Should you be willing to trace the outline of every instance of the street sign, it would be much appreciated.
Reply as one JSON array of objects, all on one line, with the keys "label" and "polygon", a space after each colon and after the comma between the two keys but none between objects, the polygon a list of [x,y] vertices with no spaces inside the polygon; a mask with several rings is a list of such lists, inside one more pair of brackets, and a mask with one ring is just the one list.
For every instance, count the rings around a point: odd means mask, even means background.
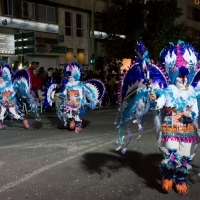
[{"label": "street sign", "polygon": [[33,47],[31,48],[24,48],[23,50],[25,55],[26,54],[35,53],[35,48]]},{"label": "street sign", "polygon": [[23,45],[23,41],[15,41],[15,48],[18,47],[22,47]]},{"label": "street sign", "polygon": [[35,48],[33,47],[31,48],[27,48],[15,49],[15,54],[17,55],[21,55],[35,53]]},{"label": "street sign", "polygon": [[29,31],[31,32],[23,32],[22,35],[23,39],[27,38],[25,39],[31,38],[35,38],[35,32],[33,31]]},{"label": "street sign", "polygon": [[23,45],[24,47],[29,46],[35,46],[36,44],[36,40],[25,40],[27,41],[23,41]]},{"label": "street sign", "polygon": [[18,33],[14,34],[14,40],[17,40],[22,39],[22,33]]},{"label": "street sign", "polygon": [[23,55],[33,53],[35,53],[35,47],[36,43],[35,36],[35,31],[28,31],[30,32],[25,32],[14,34],[15,44],[15,55]]},{"label": "street sign", "polygon": [[15,41],[15,48],[21,47],[34,46],[36,45],[36,41],[34,40],[25,40],[21,41]]},{"label": "street sign", "polygon": [[23,55],[23,49],[15,49],[15,55]]},{"label": "street sign", "polygon": [[60,42],[64,42],[64,35],[58,35],[57,37],[57,41]]},{"label": "street sign", "polygon": [[35,38],[35,31],[28,31],[30,32],[26,32],[18,33],[14,34],[14,38],[15,40],[19,40],[31,38]]}]

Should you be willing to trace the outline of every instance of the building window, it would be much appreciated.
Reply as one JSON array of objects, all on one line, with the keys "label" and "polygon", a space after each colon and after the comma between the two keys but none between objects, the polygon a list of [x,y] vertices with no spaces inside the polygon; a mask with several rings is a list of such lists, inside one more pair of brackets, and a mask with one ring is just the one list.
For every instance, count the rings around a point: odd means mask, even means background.
[{"label": "building window", "polygon": [[194,29],[194,42],[198,44],[200,44],[200,30]]},{"label": "building window", "polygon": [[35,4],[30,2],[22,1],[22,18],[31,19],[35,19]]},{"label": "building window", "polygon": [[195,7],[194,12],[194,20],[200,22],[200,9],[196,9]]},{"label": "building window", "polygon": [[77,59],[78,63],[83,64],[85,63],[85,53],[84,49],[77,49]]},{"label": "building window", "polygon": [[194,37],[199,38],[200,38],[200,30],[194,29]]},{"label": "building window", "polygon": [[187,18],[192,19],[193,19],[193,8],[191,6],[187,6]]},{"label": "building window", "polygon": [[105,16],[104,14],[96,12],[95,15],[95,30],[98,31],[103,31],[104,26]]},{"label": "building window", "polygon": [[65,35],[72,36],[72,16],[70,12],[65,12]]},{"label": "building window", "polygon": [[13,0],[4,0],[4,9],[5,15],[9,15],[12,16],[13,14]]},{"label": "building window", "polygon": [[70,61],[74,60],[73,48],[72,50],[72,48],[68,48],[67,52],[65,56],[65,61],[69,62]]},{"label": "building window", "polygon": [[39,21],[50,22],[55,23],[56,21],[55,8],[53,7],[51,7],[43,5],[38,5],[38,17]]},{"label": "building window", "polygon": [[76,14],[76,33],[77,37],[82,37],[82,23],[83,25],[82,19],[82,15],[80,14]]}]

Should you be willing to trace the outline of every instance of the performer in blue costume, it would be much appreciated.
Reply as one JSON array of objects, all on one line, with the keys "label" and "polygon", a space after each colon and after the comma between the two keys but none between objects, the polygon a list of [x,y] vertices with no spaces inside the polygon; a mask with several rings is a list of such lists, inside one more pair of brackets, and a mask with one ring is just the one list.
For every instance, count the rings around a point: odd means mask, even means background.
[{"label": "performer in blue costume", "polygon": [[[164,156],[160,166],[162,178],[162,188],[167,191],[170,191],[174,182],[178,194],[182,194],[184,195],[188,193],[187,182],[187,176],[191,167],[192,161],[195,155],[196,149],[200,136],[197,122],[199,113],[198,103],[197,103],[200,96],[200,71],[197,60],[198,54],[191,45],[179,40],[175,46],[172,42],[161,51],[161,67],[152,63],[148,57],[148,52],[145,48],[141,40],[139,40],[137,47],[138,55],[136,58],[138,62],[132,65],[122,80],[122,85],[120,95],[120,104],[117,122],[119,128],[120,144],[119,149],[123,148],[121,153],[125,153],[129,142],[124,144],[123,139],[123,127],[126,121],[130,121],[136,113],[136,122],[139,124],[140,132],[143,128],[141,122],[145,114],[151,109],[153,114],[154,123],[157,135],[158,146]],[[129,130],[128,132],[129,141],[132,136]],[[194,149],[192,149],[192,143],[194,143]],[[144,109],[141,111],[142,105]]]},{"label": "performer in blue costume", "polygon": [[21,121],[24,124],[25,128],[29,128],[29,122],[23,117],[18,114],[19,113],[20,107],[16,97],[16,93],[20,98],[22,97],[27,99],[27,101],[35,114],[36,118],[36,120],[40,120],[40,117],[37,110],[37,107],[31,95],[30,96],[29,81],[30,83],[29,78],[28,72],[24,69],[18,70],[15,74],[12,70],[10,66],[6,64],[2,61],[0,61],[1,66],[0,71],[0,108],[1,106],[0,115],[0,130],[5,129],[4,119],[7,112],[11,115],[11,117]]},{"label": "performer in blue costume", "polygon": [[[84,83],[80,81],[80,79],[82,72],[82,66],[75,61],[73,61],[65,64],[64,69],[64,73],[66,77],[62,82],[61,84],[61,88],[63,88],[63,84],[64,84],[64,88],[62,92],[58,93],[55,94],[57,96],[61,97],[62,99],[61,103],[60,104],[57,109],[57,113],[58,117],[62,120],[65,126],[67,125],[67,120],[71,121],[70,122],[70,129],[75,129],[75,132],[78,133],[82,130],[82,121],[79,116],[80,112],[87,106],[91,109],[95,109],[95,108],[97,104],[102,98],[104,94],[105,90],[104,84],[101,81],[97,80],[89,80],[85,82]],[[47,95],[47,99],[50,104],[52,104],[53,98],[55,92],[56,84],[52,84],[49,88]]]}]

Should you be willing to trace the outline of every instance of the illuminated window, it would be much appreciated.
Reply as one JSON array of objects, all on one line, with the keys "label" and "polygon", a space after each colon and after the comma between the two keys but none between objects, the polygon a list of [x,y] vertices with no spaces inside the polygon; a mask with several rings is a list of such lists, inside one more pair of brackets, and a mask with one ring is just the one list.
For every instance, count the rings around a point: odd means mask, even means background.
[{"label": "illuminated window", "polygon": [[65,12],[65,35],[72,36],[72,14],[69,12]]},{"label": "illuminated window", "polygon": [[76,55],[78,63],[83,64],[85,63],[85,53],[83,49],[77,49],[77,57]]},{"label": "illuminated window", "polygon": [[69,62],[70,61],[74,60],[73,49],[72,48],[68,48],[67,53],[65,55],[65,61]]},{"label": "illuminated window", "polygon": [[13,14],[13,0],[4,0],[4,9],[5,15],[9,15],[12,16]]},{"label": "illuminated window", "polygon": [[83,19],[82,21],[83,16],[80,14],[76,14],[76,33],[77,37],[82,37],[83,35],[82,36],[82,31],[83,21],[82,23]]}]

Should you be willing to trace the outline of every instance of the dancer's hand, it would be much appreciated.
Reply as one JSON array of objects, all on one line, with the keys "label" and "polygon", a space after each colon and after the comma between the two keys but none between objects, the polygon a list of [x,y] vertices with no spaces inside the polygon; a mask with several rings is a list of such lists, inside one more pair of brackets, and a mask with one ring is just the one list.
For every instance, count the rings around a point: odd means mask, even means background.
[{"label": "dancer's hand", "polygon": [[181,116],[182,118],[182,113],[178,113],[180,114],[174,114],[173,119],[173,123],[179,133],[182,132],[182,127],[183,125],[180,121]]},{"label": "dancer's hand", "polygon": [[55,96],[59,97],[59,93],[56,93]]},{"label": "dancer's hand", "polygon": [[179,133],[183,132],[182,131],[183,124],[179,122],[175,125],[178,132]]},{"label": "dancer's hand", "polygon": [[8,101],[7,97],[3,97],[3,99],[7,104],[8,102]]},{"label": "dancer's hand", "polygon": [[153,91],[148,95],[150,96],[150,100],[151,102],[155,100],[157,99],[155,98],[157,98],[155,93]]},{"label": "dancer's hand", "polygon": [[186,111],[184,113],[183,111],[183,116],[187,117],[191,117],[191,116],[190,112]]}]

